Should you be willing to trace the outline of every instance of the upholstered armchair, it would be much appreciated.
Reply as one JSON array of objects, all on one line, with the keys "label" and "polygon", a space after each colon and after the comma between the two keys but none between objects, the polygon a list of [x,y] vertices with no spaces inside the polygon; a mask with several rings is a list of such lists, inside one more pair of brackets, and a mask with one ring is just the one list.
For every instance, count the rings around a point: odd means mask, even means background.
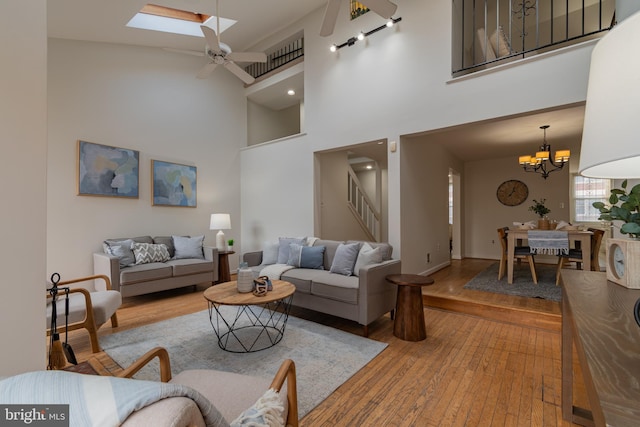
[{"label": "upholstered armchair", "polygon": [[[112,327],[118,327],[118,321],[116,312],[122,303],[122,297],[120,293],[111,289],[111,283],[108,277],[104,275],[95,275],[56,283],[59,288],[69,287],[68,285],[91,281],[95,283],[88,285],[88,289],[81,287],[70,287],[69,296],[68,331],[85,328],[89,334],[93,354],[101,351],[97,335],[99,327],[110,319]],[[59,292],[56,307],[57,314],[56,323],[59,332],[64,332],[65,326],[65,311],[66,297],[64,292]],[[46,314],[47,336],[51,333],[50,329],[52,312],[52,303],[51,296],[47,294]]]}]

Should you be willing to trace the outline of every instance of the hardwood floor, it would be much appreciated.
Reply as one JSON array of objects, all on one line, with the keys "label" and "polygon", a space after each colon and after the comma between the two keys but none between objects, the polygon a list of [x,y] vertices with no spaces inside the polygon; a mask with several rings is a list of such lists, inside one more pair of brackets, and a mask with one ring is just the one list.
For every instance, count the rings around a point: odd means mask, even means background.
[{"label": "hardwood floor", "polygon": [[[463,290],[463,286],[470,278],[496,261],[484,260],[453,261],[451,266],[432,275],[437,284],[423,289],[427,339],[420,342],[405,342],[393,336],[393,322],[387,314],[370,325],[370,338],[387,343],[389,347],[340,387],[328,398],[301,420],[302,427],[319,426],[572,426],[561,417],[561,367],[560,304],[549,301]],[[108,323],[99,330],[101,336],[165,319],[202,310],[207,307],[201,291],[205,289],[198,287],[197,291],[189,288],[126,299],[118,313],[120,326],[113,331]],[[86,331],[73,331],[68,339],[80,361],[93,357],[110,373],[122,369],[104,353],[91,354]],[[291,314],[357,334],[361,334],[361,326],[356,323],[294,307]],[[578,386],[574,392],[578,404],[587,407],[584,390]]]}]

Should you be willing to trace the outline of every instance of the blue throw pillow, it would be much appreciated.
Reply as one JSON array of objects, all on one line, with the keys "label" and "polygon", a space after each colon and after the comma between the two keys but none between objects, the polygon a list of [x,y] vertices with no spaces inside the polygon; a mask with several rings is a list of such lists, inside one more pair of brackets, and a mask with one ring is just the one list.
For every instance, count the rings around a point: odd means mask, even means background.
[{"label": "blue throw pillow", "polygon": [[351,276],[357,259],[360,247],[360,243],[343,244],[341,243],[338,247],[335,254],[330,270],[331,273],[335,273],[347,276]]},{"label": "blue throw pillow", "polygon": [[292,243],[290,246],[290,255],[287,264],[296,267],[314,269],[324,269],[323,264],[324,264],[323,259],[326,246],[316,246],[310,247]]}]

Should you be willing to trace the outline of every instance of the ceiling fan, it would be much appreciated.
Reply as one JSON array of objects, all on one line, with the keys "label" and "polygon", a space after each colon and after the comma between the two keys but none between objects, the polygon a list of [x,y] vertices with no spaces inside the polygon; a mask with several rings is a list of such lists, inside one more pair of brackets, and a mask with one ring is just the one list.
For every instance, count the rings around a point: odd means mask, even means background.
[{"label": "ceiling fan", "polygon": [[[328,0],[323,21],[320,32],[320,36],[328,36],[333,33],[340,8],[342,0]],[[397,9],[397,5],[388,0],[360,0],[361,3],[374,12],[386,19],[390,19]]]},{"label": "ceiling fan", "polygon": [[[255,78],[249,74],[234,62],[266,62],[267,58],[265,52],[232,52],[231,48],[226,44],[220,41],[220,34],[210,26],[209,26],[214,17],[209,17],[200,27],[206,40],[206,44],[204,52],[173,49],[167,49],[170,50],[200,56],[206,56],[210,61],[197,73],[197,78],[203,79],[207,77],[216,69],[218,65],[222,65],[245,83],[250,84],[254,82]],[[220,28],[219,1],[216,1],[216,29]]]}]

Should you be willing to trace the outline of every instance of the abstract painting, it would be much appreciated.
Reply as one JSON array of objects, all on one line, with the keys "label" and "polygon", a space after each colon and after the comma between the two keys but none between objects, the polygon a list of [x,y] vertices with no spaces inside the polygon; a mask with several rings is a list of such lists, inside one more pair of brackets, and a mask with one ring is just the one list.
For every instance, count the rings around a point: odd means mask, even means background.
[{"label": "abstract painting", "polygon": [[139,198],[139,151],[97,144],[78,140],[78,174],[77,189],[78,195],[105,196],[135,198]]},{"label": "abstract painting", "polygon": [[162,161],[152,160],[152,205],[159,206],[196,207],[197,203],[196,192],[197,194],[197,170],[195,166],[191,166],[172,163]]}]

